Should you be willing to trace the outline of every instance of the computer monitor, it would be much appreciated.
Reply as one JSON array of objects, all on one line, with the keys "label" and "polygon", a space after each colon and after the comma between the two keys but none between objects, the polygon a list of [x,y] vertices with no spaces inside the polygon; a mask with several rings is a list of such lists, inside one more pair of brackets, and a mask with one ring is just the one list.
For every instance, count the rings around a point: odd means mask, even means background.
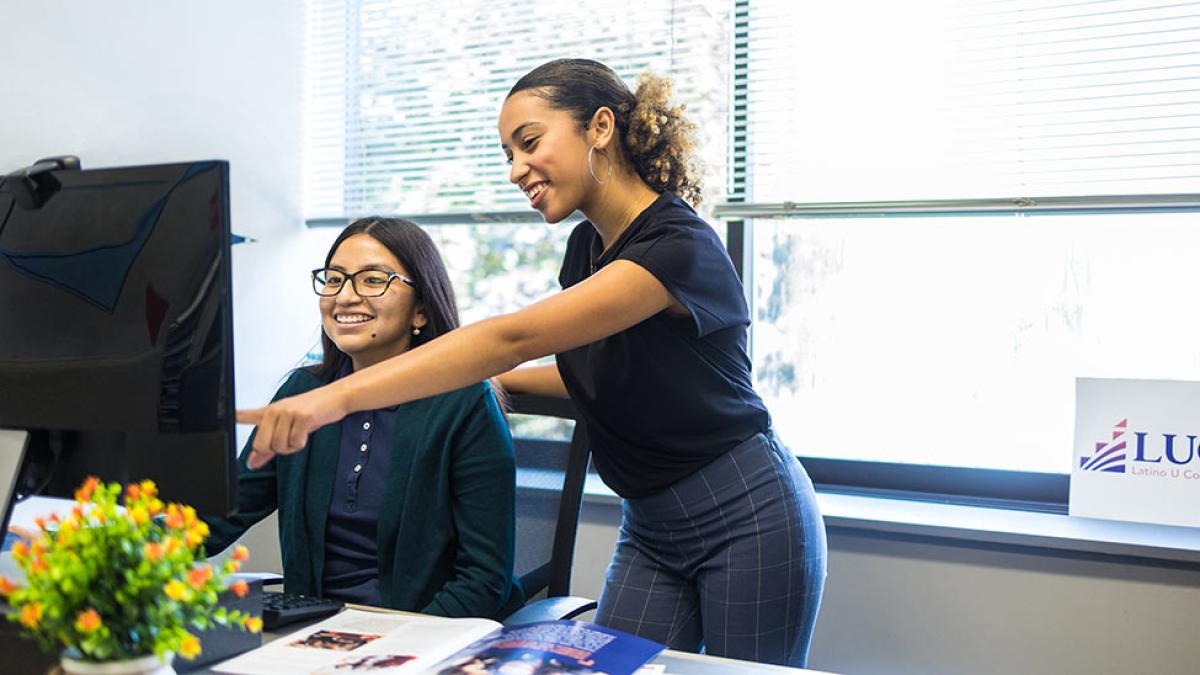
[{"label": "computer monitor", "polygon": [[229,513],[236,507],[236,448],[234,427],[228,164],[209,162],[85,170],[62,169],[10,176],[0,188],[0,427],[31,432],[18,489],[22,493],[69,497],[87,475],[123,482],[148,478],[156,481],[165,499],[187,503],[206,513]]}]

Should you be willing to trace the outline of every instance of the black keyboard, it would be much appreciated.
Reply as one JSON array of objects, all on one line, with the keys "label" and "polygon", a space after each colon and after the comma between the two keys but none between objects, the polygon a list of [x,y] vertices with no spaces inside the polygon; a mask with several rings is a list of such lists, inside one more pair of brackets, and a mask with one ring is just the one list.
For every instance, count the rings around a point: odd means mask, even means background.
[{"label": "black keyboard", "polygon": [[279,627],[298,622],[322,618],[337,613],[345,604],[341,601],[289,593],[276,593],[268,592],[263,594],[263,629],[273,630]]}]

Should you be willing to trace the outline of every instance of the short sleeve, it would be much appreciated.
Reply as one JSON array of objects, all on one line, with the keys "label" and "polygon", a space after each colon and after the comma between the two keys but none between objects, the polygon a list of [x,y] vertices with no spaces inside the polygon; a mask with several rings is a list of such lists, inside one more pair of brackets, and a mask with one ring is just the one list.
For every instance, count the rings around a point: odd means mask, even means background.
[{"label": "short sleeve", "polygon": [[585,220],[577,225],[569,236],[559,276],[560,287],[564,290],[583,280],[590,271],[590,260],[589,243],[595,232],[591,223]]},{"label": "short sleeve", "polygon": [[692,317],[699,338],[735,325],[749,325],[749,316],[740,281],[725,249],[716,235],[706,223],[698,222],[664,223],[630,243],[615,257],[636,263],[654,275],[673,297],[685,307]]}]

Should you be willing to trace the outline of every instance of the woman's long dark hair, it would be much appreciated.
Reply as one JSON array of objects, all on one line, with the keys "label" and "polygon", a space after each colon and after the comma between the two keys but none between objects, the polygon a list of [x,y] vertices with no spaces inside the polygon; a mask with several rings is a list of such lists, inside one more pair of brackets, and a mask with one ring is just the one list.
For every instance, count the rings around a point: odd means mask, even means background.
[{"label": "woman's long dark hair", "polygon": [[[413,222],[397,218],[367,217],[355,221],[345,228],[332,245],[325,260],[326,268],[341,244],[352,235],[365,234],[379,242],[397,258],[414,282],[415,299],[428,321],[419,334],[411,337],[410,348],[415,348],[459,326],[459,317],[453,289],[438,249],[428,234]],[[323,381],[330,383],[350,360],[322,330],[321,341],[323,360],[307,369]]]}]

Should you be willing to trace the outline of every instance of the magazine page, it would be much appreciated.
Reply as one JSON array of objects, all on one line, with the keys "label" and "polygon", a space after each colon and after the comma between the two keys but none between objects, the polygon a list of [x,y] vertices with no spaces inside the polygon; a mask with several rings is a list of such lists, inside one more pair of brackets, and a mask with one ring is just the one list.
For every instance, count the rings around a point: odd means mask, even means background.
[{"label": "magazine page", "polygon": [[238,675],[272,675],[283,673],[322,675],[343,675],[351,673],[371,673],[375,675],[420,673],[470,643],[493,631],[500,624],[484,619],[451,619],[348,609],[328,619],[281,637],[261,647],[213,667],[213,671]]},{"label": "magazine page", "polygon": [[[663,650],[666,646],[614,630],[592,624],[570,621],[550,621],[501,628],[450,657],[430,671],[439,675],[479,675],[484,674],[515,675],[630,675]],[[643,672],[655,672],[652,667]]]}]

